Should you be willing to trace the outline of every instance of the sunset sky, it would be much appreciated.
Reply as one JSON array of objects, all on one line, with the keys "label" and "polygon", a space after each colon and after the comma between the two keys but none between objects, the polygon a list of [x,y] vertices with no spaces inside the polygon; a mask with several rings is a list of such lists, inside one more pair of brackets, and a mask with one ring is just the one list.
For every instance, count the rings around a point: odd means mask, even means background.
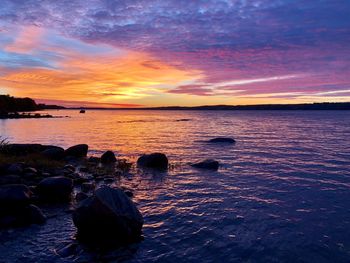
[{"label": "sunset sky", "polygon": [[99,106],[120,107],[186,105],[287,103],[335,101],[350,101],[350,0],[344,0],[231,0],[26,0],[0,0],[0,93],[23,97],[28,96],[41,102],[72,106]]}]

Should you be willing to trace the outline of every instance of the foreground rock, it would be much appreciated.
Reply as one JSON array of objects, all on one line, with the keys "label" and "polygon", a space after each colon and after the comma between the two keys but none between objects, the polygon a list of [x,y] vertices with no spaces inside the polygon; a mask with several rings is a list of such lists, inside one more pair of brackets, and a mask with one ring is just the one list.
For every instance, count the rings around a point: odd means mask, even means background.
[{"label": "foreground rock", "polygon": [[236,142],[233,138],[223,137],[217,137],[219,138],[214,138],[209,140],[210,143],[228,143],[232,144]]},{"label": "foreground rock", "polygon": [[21,156],[34,153],[39,153],[48,149],[52,148],[56,148],[56,146],[49,145],[33,144],[10,144],[3,146],[0,150],[0,152],[5,154],[12,155],[17,155]]},{"label": "foreground rock", "polygon": [[108,164],[115,163],[117,160],[114,153],[111,151],[106,151],[101,157],[101,163],[104,164]]},{"label": "foreground rock", "polygon": [[54,160],[60,160],[64,157],[65,153],[64,149],[60,147],[54,146],[41,152],[42,154],[43,155],[48,158]]},{"label": "foreground rock", "polygon": [[38,185],[36,189],[40,199],[41,200],[45,202],[65,202],[70,200],[72,191],[73,189],[73,181],[72,179],[61,176],[56,176],[58,177],[52,177],[43,179]]},{"label": "foreground rock", "polygon": [[80,144],[71,147],[65,150],[65,156],[67,156],[79,158],[86,157],[87,155],[88,149],[88,145],[86,144]]},{"label": "foreground rock", "polygon": [[193,164],[191,164],[191,166],[196,168],[203,169],[214,170],[218,170],[219,166],[219,162],[211,159],[206,159],[208,160],[204,160],[204,161]]},{"label": "foreground rock", "polygon": [[78,230],[78,238],[82,241],[98,245],[113,244],[124,244],[136,241],[140,238],[143,222],[143,217],[135,205],[125,193],[121,190],[104,186],[104,187],[97,189],[94,195],[81,202],[73,214],[73,221]]},{"label": "foreground rock", "polygon": [[167,169],[168,167],[168,159],[165,154],[159,153],[153,153],[151,154],[146,154],[141,156],[137,161],[137,165],[140,166],[149,168],[162,169]]},{"label": "foreground rock", "polygon": [[16,227],[27,226],[33,224],[41,224],[45,222],[46,218],[40,209],[34,205],[30,204],[32,193],[28,187],[24,185],[16,184],[18,185],[6,185],[0,187],[0,228]]}]

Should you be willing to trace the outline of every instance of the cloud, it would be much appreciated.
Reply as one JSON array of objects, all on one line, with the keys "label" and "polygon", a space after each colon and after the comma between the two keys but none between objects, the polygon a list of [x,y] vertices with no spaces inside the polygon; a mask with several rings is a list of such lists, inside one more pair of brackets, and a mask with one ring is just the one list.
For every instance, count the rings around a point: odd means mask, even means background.
[{"label": "cloud", "polygon": [[[137,78],[114,80],[131,83],[130,89],[134,88],[134,94],[173,94],[172,99],[180,101],[183,94],[209,97],[231,96],[235,98],[254,95],[295,93],[297,100],[299,92],[327,91],[342,90],[344,85],[350,82],[349,70],[350,66],[350,1],[305,1],[273,0],[269,1],[213,0],[98,0],[63,0],[59,1],[37,0],[2,0],[0,11],[0,47],[5,47],[0,54],[0,65],[7,69],[22,68],[40,69],[50,70],[55,69],[65,78],[78,78],[70,81],[79,87],[80,74],[68,72],[73,69],[88,74],[97,73],[70,59],[75,56],[83,58],[84,63],[91,65],[95,55],[98,59],[108,53],[110,57],[125,57],[127,53],[135,60],[134,54],[142,54],[142,59],[137,60],[136,73],[145,77],[142,72],[159,71],[164,72],[164,65],[180,73],[181,77],[177,82],[175,77],[168,76],[166,80],[143,86]],[[119,84],[104,89],[105,94],[118,93]],[[299,76],[299,78],[274,80],[275,76]],[[223,85],[226,82],[235,82],[245,80],[249,82]],[[11,39],[9,32],[15,32],[16,40]],[[129,71],[135,65],[127,60]],[[69,68],[64,61],[72,61]],[[152,74],[146,76],[153,78],[158,75]],[[101,69],[112,70],[104,65]],[[173,74],[170,69],[166,74]],[[252,82],[249,80],[265,80]],[[43,36],[42,29],[46,30]],[[187,76],[182,72],[188,72]]]}]

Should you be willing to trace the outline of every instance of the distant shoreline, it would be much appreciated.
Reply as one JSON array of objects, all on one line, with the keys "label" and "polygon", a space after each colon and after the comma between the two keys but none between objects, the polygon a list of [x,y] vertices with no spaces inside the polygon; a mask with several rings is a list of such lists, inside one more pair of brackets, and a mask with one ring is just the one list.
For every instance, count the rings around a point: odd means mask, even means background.
[{"label": "distant shoreline", "polygon": [[[214,110],[218,111],[223,110],[350,110],[350,102],[345,102],[343,103],[316,103],[294,104],[272,104],[250,105],[215,105],[211,106],[207,105],[203,106],[195,106],[191,107],[181,106],[156,107],[122,108],[115,108],[93,107],[83,107],[83,108],[87,110],[199,110]],[[69,107],[64,109],[71,109],[80,110],[82,107]]]}]

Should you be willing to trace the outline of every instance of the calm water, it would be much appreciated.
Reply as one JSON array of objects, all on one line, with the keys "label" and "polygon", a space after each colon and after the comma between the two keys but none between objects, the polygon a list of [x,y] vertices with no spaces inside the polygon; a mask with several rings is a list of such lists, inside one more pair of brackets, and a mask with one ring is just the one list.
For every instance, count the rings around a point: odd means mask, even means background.
[{"label": "calm water", "polygon": [[[195,262],[350,262],[350,112],[282,111],[278,112],[260,111],[217,112],[209,111],[89,111],[85,114],[79,114],[75,111],[51,111],[56,115],[68,115],[72,117],[59,119],[0,120],[0,134],[15,142],[29,142],[55,144],[65,147],[79,143],[88,143],[91,149],[90,154],[98,155],[106,150],[113,150],[121,156],[134,160],[140,154],[158,151],[166,153],[174,167],[168,173],[154,174],[143,174],[135,169],[129,176],[120,179],[117,183],[135,189],[134,199],[144,216],[145,222],[143,231],[145,239],[140,244],[124,248],[117,252],[104,254],[104,262]],[[46,225],[0,234],[0,262],[98,262],[95,256],[84,251],[65,259],[55,255],[55,250],[72,239],[75,231],[69,214],[61,212],[50,218]],[[213,157],[223,164],[217,173],[191,169],[186,163]],[[203,141],[218,136],[230,136],[237,140],[236,145],[209,145]]]}]

